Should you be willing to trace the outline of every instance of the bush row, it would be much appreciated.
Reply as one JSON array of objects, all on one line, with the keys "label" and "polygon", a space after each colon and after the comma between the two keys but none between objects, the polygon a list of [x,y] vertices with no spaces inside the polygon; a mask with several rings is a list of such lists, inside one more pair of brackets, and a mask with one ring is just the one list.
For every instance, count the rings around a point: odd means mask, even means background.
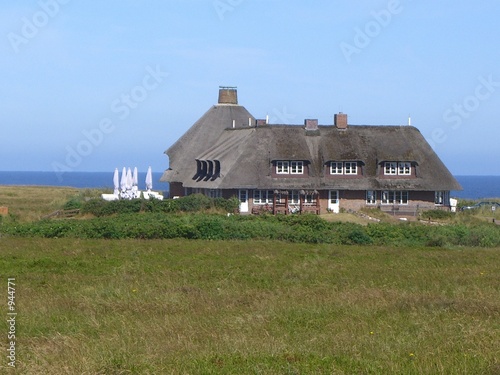
[{"label": "bush row", "polygon": [[472,246],[491,247],[500,246],[500,227],[492,224],[486,224],[470,226],[462,225],[437,226],[433,227],[414,223],[386,224],[379,223],[366,226],[352,223],[328,222],[315,215],[259,216],[252,216],[205,214],[121,214],[111,217],[104,216],[83,220],[44,220],[37,222],[21,224],[15,223],[2,223],[0,230],[4,235],[53,238],[58,237],[113,239],[129,238],[146,239],[180,238],[218,240],[263,239],[310,243],[351,244],[403,246]]},{"label": "bush row", "polygon": [[144,212],[161,213],[190,212],[199,212],[206,211],[211,209],[224,212],[235,212],[239,206],[239,202],[237,198],[223,199],[225,198],[210,198],[200,194],[195,194],[173,200],[171,199],[161,201],[156,199],[152,199],[148,200],[142,199],[107,201],[100,199],[93,199],[86,201],[80,201],[74,198],[68,201],[64,207],[66,209],[80,208],[82,214],[89,214],[100,217],[118,214],[124,214]]}]

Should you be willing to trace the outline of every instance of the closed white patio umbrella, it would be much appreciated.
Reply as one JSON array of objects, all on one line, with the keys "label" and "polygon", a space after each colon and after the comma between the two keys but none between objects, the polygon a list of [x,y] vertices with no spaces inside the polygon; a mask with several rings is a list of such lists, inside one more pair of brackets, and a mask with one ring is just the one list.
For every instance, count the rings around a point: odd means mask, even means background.
[{"label": "closed white patio umbrella", "polygon": [[118,196],[119,194],[120,185],[119,182],[119,173],[118,168],[115,168],[113,179],[114,187],[114,195]]},{"label": "closed white patio umbrella", "polygon": [[137,167],[134,167],[133,174],[133,185],[136,186],[138,185],[138,171]]},{"label": "closed white patio umbrella", "polygon": [[151,167],[149,165],[147,172],[145,182],[147,191],[151,191],[153,188],[152,171]]},{"label": "closed white patio umbrella", "polygon": [[120,184],[120,187],[123,193],[126,189],[127,181],[127,174],[126,169],[127,168],[123,167],[122,172]]},{"label": "closed white patio umbrella", "polygon": [[129,167],[127,171],[126,178],[126,190],[131,190],[133,185],[133,178],[131,168]]}]

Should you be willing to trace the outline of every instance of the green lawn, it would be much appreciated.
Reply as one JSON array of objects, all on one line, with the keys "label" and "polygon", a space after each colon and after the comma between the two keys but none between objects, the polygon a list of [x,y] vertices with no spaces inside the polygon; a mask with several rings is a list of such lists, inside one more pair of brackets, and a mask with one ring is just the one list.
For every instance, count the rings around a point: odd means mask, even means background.
[{"label": "green lawn", "polygon": [[[500,374],[500,248],[392,248],[299,244],[267,241],[111,240],[0,238],[0,273],[4,278],[0,294],[5,318],[0,326],[7,337],[7,277],[16,277],[17,345],[17,371],[23,374],[479,374]],[[7,358],[3,354],[0,369],[7,373]]]}]

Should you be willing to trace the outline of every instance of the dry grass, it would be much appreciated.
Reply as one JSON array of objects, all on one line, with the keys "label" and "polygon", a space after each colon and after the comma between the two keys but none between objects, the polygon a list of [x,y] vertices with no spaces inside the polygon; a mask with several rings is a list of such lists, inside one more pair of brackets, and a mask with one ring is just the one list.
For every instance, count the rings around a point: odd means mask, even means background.
[{"label": "dry grass", "polygon": [[[290,244],[275,242],[228,242],[173,240],[155,241],[101,241],[66,239],[51,240],[2,238],[0,273],[16,277],[18,302],[18,370],[24,374],[237,374],[252,373],[279,374],[496,374],[499,368],[500,326],[500,308],[499,249],[402,249]],[[7,301],[4,289],[0,300]]]},{"label": "dry grass", "polygon": [[10,214],[22,221],[31,221],[40,219],[41,217],[61,208],[71,196],[78,194],[78,189],[70,188],[47,187],[31,186],[0,186],[0,206],[7,206]]}]

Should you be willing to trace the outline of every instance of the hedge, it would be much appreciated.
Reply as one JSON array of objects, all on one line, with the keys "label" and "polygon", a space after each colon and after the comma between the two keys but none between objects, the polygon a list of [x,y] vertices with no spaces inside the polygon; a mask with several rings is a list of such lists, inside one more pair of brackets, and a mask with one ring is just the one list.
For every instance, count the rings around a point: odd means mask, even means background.
[{"label": "hedge", "polygon": [[[385,246],[469,246],[492,247],[500,246],[500,226],[488,223],[473,225],[456,225],[430,226],[414,223],[386,224],[380,223],[364,226],[352,223],[336,222],[328,222],[315,215],[286,215],[274,216],[270,215],[252,216],[209,214],[198,213],[190,214],[145,213],[122,213],[111,216],[102,216],[86,219],[42,220],[37,222],[27,223],[4,222],[0,224],[0,235],[55,238],[60,237],[115,239],[127,238],[144,239],[179,238],[215,240],[239,240],[262,239],[309,243],[351,244]],[[106,208],[105,212],[114,211]]]}]

